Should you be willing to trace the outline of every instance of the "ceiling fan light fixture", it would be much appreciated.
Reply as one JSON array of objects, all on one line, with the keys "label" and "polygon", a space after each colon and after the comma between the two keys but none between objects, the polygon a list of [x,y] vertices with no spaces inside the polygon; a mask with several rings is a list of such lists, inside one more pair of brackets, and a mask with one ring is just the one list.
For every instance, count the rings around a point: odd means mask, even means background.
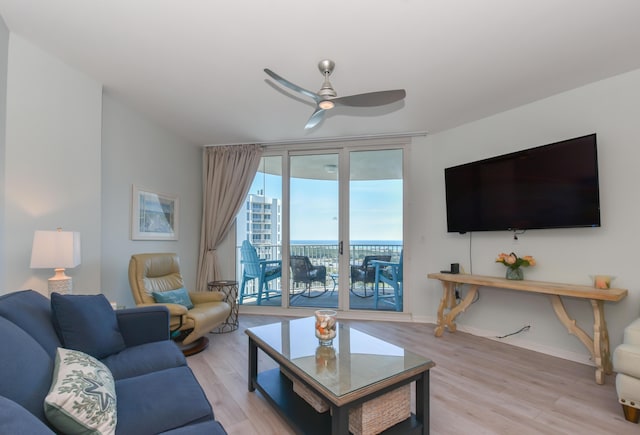
[{"label": "ceiling fan light fixture", "polygon": [[329,100],[323,100],[318,103],[318,105],[319,107],[324,110],[327,110],[331,109],[335,107],[335,103],[333,101]]}]

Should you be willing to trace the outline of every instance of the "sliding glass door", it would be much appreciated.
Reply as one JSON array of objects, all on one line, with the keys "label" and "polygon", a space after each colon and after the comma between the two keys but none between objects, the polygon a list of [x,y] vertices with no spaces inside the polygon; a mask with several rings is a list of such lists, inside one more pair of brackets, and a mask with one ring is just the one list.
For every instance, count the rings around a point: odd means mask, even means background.
[{"label": "sliding glass door", "polygon": [[[403,311],[404,305],[402,288],[403,216],[403,148],[373,148],[337,146],[327,150],[287,149],[274,156],[264,156],[245,206],[238,216],[237,224],[238,258],[238,280],[245,283],[242,303],[253,305],[316,308],[335,308],[343,310],[370,310]],[[267,283],[260,288],[259,279],[247,275],[248,266],[242,262],[242,243],[245,239],[252,244],[260,259],[279,269],[276,276],[262,278]]]},{"label": "sliding glass door", "polygon": [[349,157],[349,233],[350,288],[349,309],[395,310],[403,311],[400,262],[403,243],[403,149],[392,150],[352,151]]},{"label": "sliding glass door", "polygon": [[339,180],[339,154],[333,153],[293,155],[290,158],[289,197],[290,273],[290,306],[307,307],[338,308],[337,280],[339,275]]}]

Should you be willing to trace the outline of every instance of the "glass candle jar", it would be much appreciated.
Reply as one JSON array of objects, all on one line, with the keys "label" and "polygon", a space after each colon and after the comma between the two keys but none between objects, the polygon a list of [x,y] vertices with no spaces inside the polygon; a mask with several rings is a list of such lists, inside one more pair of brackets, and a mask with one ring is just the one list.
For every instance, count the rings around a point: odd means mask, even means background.
[{"label": "glass candle jar", "polygon": [[333,310],[317,310],[315,313],[315,334],[319,341],[319,344],[323,346],[331,346],[336,335],[337,316],[337,312]]}]

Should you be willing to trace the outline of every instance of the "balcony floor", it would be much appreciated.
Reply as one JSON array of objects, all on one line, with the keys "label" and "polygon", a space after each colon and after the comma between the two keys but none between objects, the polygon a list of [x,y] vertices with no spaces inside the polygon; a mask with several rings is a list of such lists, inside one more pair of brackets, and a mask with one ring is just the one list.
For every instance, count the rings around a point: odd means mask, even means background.
[{"label": "balcony floor", "polygon": [[[338,308],[338,288],[333,291],[329,285],[326,291],[321,287],[312,287],[311,292],[311,297],[309,297],[307,292],[302,293],[298,288],[291,297],[290,303],[291,307]],[[363,297],[364,291],[362,287],[358,285],[354,290],[349,292],[349,306],[351,310],[394,311],[394,306],[386,301],[380,299],[377,310],[374,306],[373,290],[368,286],[366,292],[367,297]],[[281,306],[281,298],[278,294],[267,299],[263,296],[261,306]],[[256,299],[252,297],[244,297],[243,305],[256,306]],[[387,294],[394,290],[387,287],[385,290]]]}]

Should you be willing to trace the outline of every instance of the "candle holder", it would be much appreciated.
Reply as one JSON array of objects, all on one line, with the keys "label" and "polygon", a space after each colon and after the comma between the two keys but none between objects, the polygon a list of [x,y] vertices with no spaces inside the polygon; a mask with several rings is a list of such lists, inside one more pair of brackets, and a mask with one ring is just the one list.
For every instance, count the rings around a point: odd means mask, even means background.
[{"label": "candle holder", "polygon": [[611,287],[611,283],[615,278],[615,276],[607,275],[592,275],[591,277],[593,281],[594,285],[595,288],[600,289],[608,289]]},{"label": "candle holder", "polygon": [[336,335],[337,312],[333,310],[317,310],[315,313],[315,334],[318,339],[321,346],[331,346]]}]

